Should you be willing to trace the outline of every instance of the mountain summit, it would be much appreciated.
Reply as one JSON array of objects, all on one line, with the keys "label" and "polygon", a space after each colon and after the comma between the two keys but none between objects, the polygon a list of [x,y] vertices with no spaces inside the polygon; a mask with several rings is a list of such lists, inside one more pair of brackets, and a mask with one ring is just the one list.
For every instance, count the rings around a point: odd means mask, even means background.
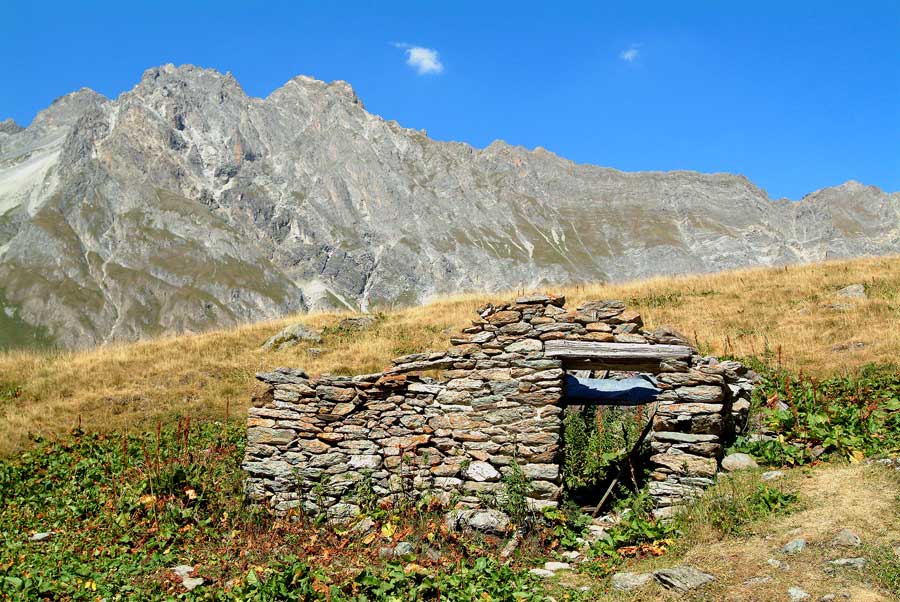
[{"label": "mountain summit", "polygon": [[86,88],[57,100],[24,129],[8,119],[0,127],[0,346],[40,338],[71,347],[267,318],[298,310],[329,307],[362,309],[418,302],[432,295],[463,290],[530,287],[808,261],[900,251],[900,196],[852,182],[811,193],[798,202],[773,201],[743,176],[689,172],[627,172],[570,162],[542,149],[531,151],[496,141],[485,149],[431,140],[423,133],[368,113],[349,84],[296,77],[263,99],[249,97],[231,75],[191,66],[166,65],[146,71],[136,87],[111,101]]}]

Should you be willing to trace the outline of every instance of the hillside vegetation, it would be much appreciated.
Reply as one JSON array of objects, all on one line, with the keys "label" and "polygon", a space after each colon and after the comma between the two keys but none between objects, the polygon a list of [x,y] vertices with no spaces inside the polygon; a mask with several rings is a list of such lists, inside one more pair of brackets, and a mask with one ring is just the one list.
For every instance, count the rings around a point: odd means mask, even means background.
[{"label": "hillside vegetation", "polygon": [[[479,304],[515,295],[512,291],[504,294],[468,294],[438,300],[427,305],[382,313],[373,327],[361,332],[346,332],[335,326],[347,314],[327,313],[296,316],[208,333],[158,339],[73,352],[17,351],[0,354],[0,454],[11,455],[31,446],[30,437],[59,435],[80,424],[86,430],[145,431],[159,422],[174,423],[177,417],[211,418],[242,417],[257,386],[253,373],[279,366],[301,367],[310,373],[367,373],[385,368],[393,356],[449,346],[448,334],[467,325]],[[650,280],[613,285],[584,285],[553,290],[566,295],[570,308],[587,299],[620,298],[641,312],[648,328],[668,323],[695,341],[704,352],[755,358],[817,378],[852,372],[871,362],[890,362],[900,354],[900,257],[889,257]],[[277,352],[259,350],[262,342],[281,329],[298,321],[325,331],[320,355],[309,354],[308,344]],[[834,293],[851,284],[864,284],[867,298],[840,298]]]}]

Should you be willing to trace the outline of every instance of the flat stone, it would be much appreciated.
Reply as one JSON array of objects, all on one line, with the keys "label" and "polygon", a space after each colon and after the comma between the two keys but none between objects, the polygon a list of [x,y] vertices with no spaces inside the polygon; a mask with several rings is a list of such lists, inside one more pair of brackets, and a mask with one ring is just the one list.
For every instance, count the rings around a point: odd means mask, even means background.
[{"label": "flat stone", "polygon": [[653,573],[642,573],[622,572],[613,574],[611,578],[611,583],[613,588],[620,591],[628,591],[640,588],[646,586],[654,577]]},{"label": "flat stone", "polygon": [[721,465],[724,470],[731,472],[756,468],[759,466],[752,457],[744,453],[734,453],[723,458]]},{"label": "flat stone", "polygon": [[505,350],[510,353],[528,353],[540,351],[543,349],[543,344],[541,341],[534,339],[522,339],[524,340],[517,341],[505,347]]},{"label": "flat stone", "polygon": [[835,296],[846,298],[868,298],[863,284],[852,284],[841,289],[835,293]]},{"label": "flat stone", "polygon": [[515,299],[515,304],[523,305],[528,304],[544,304],[550,302],[550,297],[546,295],[540,294],[531,294],[529,295],[520,296]]},{"label": "flat stone", "polygon": [[405,541],[400,541],[393,549],[393,557],[401,557],[413,555],[415,554],[415,550],[414,546],[410,543]]},{"label": "flat stone", "polygon": [[339,520],[351,518],[358,516],[360,513],[360,507],[354,504],[338,503],[328,509],[328,517],[333,520]]},{"label": "flat stone", "polygon": [[476,461],[469,464],[465,472],[465,476],[468,478],[478,482],[491,481],[496,481],[500,479],[501,475],[492,465],[486,462]]},{"label": "flat stone", "polygon": [[861,569],[865,567],[866,561],[864,557],[851,557],[849,558],[841,558],[828,561],[828,564],[837,567],[844,567],[857,569]]},{"label": "flat stone", "polygon": [[806,549],[807,545],[807,541],[802,538],[798,538],[790,541],[782,547],[781,551],[786,554],[792,555],[800,552]]},{"label": "flat stone", "polygon": [[473,530],[488,533],[502,534],[507,531],[510,525],[510,519],[506,514],[498,510],[490,509],[470,509],[466,510],[455,510],[448,512],[445,516],[445,524],[450,532]]},{"label": "flat stone", "polygon": [[543,569],[554,572],[561,570],[569,570],[572,568],[570,563],[565,562],[551,561],[545,562]]},{"label": "flat stone", "polygon": [[837,547],[857,547],[861,545],[861,539],[855,532],[849,529],[842,529],[831,542],[831,545]]},{"label": "flat stone", "polygon": [[521,312],[505,310],[494,313],[486,318],[488,322],[496,326],[499,326],[512,323],[519,322],[521,318]]},{"label": "flat stone", "polygon": [[715,581],[715,577],[694,567],[688,566],[680,566],[656,571],[653,574],[663,587],[681,592],[689,591]]},{"label": "flat stone", "polygon": [[337,324],[337,329],[348,331],[358,331],[367,329],[374,325],[376,321],[375,316],[365,315],[360,316],[349,317],[342,320]]},{"label": "flat stone", "polygon": [[529,570],[530,574],[538,577],[545,578],[554,576],[554,572],[541,568],[533,568]]},{"label": "flat stone", "polygon": [[29,541],[34,542],[43,542],[49,539],[54,535],[54,531],[48,532],[41,532],[35,533],[28,538]]},{"label": "flat stone", "polygon": [[796,586],[791,586],[787,592],[789,597],[792,602],[799,602],[806,599],[810,598],[810,594],[809,594],[804,590]]},{"label": "flat stone", "polygon": [[380,467],[382,463],[382,458],[378,455],[366,455],[361,454],[361,455],[352,455],[348,463],[351,468],[358,469],[376,469]]},{"label": "flat stone", "polygon": [[767,481],[776,480],[781,478],[786,474],[780,470],[774,470],[765,472],[761,475],[762,480]]}]

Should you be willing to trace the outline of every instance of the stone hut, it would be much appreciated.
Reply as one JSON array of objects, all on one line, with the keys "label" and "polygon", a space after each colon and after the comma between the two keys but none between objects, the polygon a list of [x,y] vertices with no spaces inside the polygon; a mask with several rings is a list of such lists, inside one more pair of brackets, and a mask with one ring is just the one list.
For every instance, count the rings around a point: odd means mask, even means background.
[{"label": "stone hut", "polygon": [[741,363],[701,356],[682,336],[666,328],[644,331],[640,315],[616,301],[590,302],[568,311],[563,297],[535,295],[516,298],[514,303],[482,307],[472,325],[450,339],[452,346],[446,351],[398,357],[391,367],[374,375],[310,377],[301,370],[282,368],[256,376],[271,388],[249,410],[246,456],[243,464],[249,496],[283,515],[293,509],[341,520],[359,513],[360,490],[384,503],[427,494],[461,507],[479,507],[489,495],[502,493],[502,476],[514,462],[520,466],[530,485],[530,501],[536,508],[557,503],[561,493],[561,451],[563,412],[567,402],[567,372],[589,369],[643,372],[654,375],[658,393],[651,402],[651,491],[661,515],[669,514],[684,500],[713,482],[725,444],[747,418],[753,376]]}]

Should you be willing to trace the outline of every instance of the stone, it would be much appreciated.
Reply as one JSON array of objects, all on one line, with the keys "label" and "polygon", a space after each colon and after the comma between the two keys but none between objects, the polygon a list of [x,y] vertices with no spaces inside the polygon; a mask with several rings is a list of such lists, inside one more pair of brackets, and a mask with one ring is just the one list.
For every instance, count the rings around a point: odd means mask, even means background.
[{"label": "stone", "polygon": [[785,554],[792,555],[799,553],[805,550],[807,546],[807,541],[802,538],[798,538],[790,541],[782,547],[781,551]]},{"label": "stone", "polygon": [[297,345],[303,342],[321,343],[323,339],[319,331],[317,331],[303,324],[295,324],[287,327],[267,340],[260,349],[267,350],[277,350],[286,349]]},{"label": "stone", "polygon": [[865,558],[859,557],[850,557],[848,558],[841,558],[828,561],[828,564],[835,567],[841,567],[859,569],[863,569],[866,563]]},{"label": "stone", "polygon": [[663,587],[681,592],[693,590],[715,581],[715,577],[694,567],[685,565],[671,568],[658,570],[654,572],[655,578]]},{"label": "stone", "polygon": [[337,325],[338,330],[351,331],[360,331],[365,330],[373,326],[376,321],[376,317],[369,315],[362,315],[360,316],[350,317],[342,319]]},{"label": "stone", "polygon": [[393,557],[403,557],[408,556],[415,555],[415,549],[413,545],[409,542],[401,541],[393,548]]},{"label": "stone", "polygon": [[467,531],[472,530],[487,533],[501,534],[507,531],[510,526],[509,516],[499,510],[491,509],[467,509],[449,511],[445,516],[445,525],[449,531]]},{"label": "stone", "polygon": [[861,539],[855,532],[849,529],[843,529],[831,540],[831,545],[837,547],[857,547],[861,545]]},{"label": "stone", "polygon": [[799,602],[806,599],[810,598],[810,594],[809,594],[804,590],[799,587],[795,586],[790,586],[787,591],[789,598],[792,602]]},{"label": "stone", "polygon": [[730,472],[758,468],[758,465],[752,457],[744,453],[734,453],[723,458],[721,465],[724,470]]},{"label": "stone", "polygon": [[521,321],[521,313],[517,311],[512,311],[506,310],[504,311],[499,311],[487,317],[487,321],[495,326],[500,326]]},{"label": "stone", "polygon": [[534,304],[544,304],[549,303],[551,299],[549,296],[541,294],[530,294],[528,295],[520,296],[515,299],[515,304],[519,305]]},{"label": "stone", "polygon": [[355,534],[362,535],[366,534],[370,532],[375,528],[376,524],[374,520],[369,517],[365,517],[358,522],[352,527],[351,532]]},{"label": "stone", "polygon": [[522,470],[526,478],[532,480],[546,480],[553,481],[557,479],[559,475],[559,464],[526,464],[522,466]]},{"label": "stone", "polygon": [[543,348],[543,344],[541,341],[534,339],[525,339],[512,343],[504,348],[508,353],[528,353],[541,351]]},{"label": "stone", "polygon": [[465,471],[465,476],[468,478],[478,482],[491,481],[496,481],[500,479],[501,475],[491,464],[481,461],[474,462],[471,462]]},{"label": "stone", "polygon": [[32,542],[43,542],[49,540],[54,534],[53,530],[48,532],[38,532],[31,535],[28,540]]},{"label": "stone", "polygon": [[621,572],[612,575],[611,582],[613,589],[621,591],[629,591],[646,586],[654,577],[653,573],[643,573]]},{"label": "stone", "polygon": [[750,586],[768,583],[772,581],[772,578],[769,576],[759,576],[748,579],[743,582],[743,585]]},{"label": "stone", "polygon": [[555,576],[553,572],[542,568],[533,568],[529,570],[529,574],[542,578],[546,578]]},{"label": "stone", "polygon": [[662,454],[656,454],[650,457],[651,462],[665,467],[675,473],[684,475],[688,474],[711,477],[716,475],[717,469],[717,464],[714,458],[701,457],[683,453],[678,453],[671,452]]},{"label": "stone", "polygon": [[359,515],[361,511],[358,505],[346,503],[338,503],[328,509],[328,517],[332,520],[343,520],[355,517]]},{"label": "stone", "polygon": [[378,455],[364,455],[352,455],[348,463],[351,468],[358,469],[376,469],[380,467],[382,463],[382,458]]},{"label": "stone", "polygon": [[786,474],[780,470],[773,470],[762,473],[761,479],[765,481],[770,481],[780,479]]},{"label": "stone", "polygon": [[171,569],[179,578],[183,587],[189,592],[204,583],[204,579],[199,577],[190,577],[194,570],[193,566],[187,565],[177,565]]},{"label": "stone", "polygon": [[308,375],[304,371],[286,368],[278,368],[270,372],[256,372],[255,377],[259,380],[272,385],[285,384],[292,384],[305,383],[308,379]]},{"label": "stone", "polygon": [[863,299],[868,298],[863,284],[851,284],[839,290],[835,294],[835,296],[843,298],[848,298]]},{"label": "stone", "polygon": [[569,570],[572,568],[570,563],[565,562],[551,561],[547,561],[544,565],[544,569],[552,572],[556,572],[562,570]]}]

